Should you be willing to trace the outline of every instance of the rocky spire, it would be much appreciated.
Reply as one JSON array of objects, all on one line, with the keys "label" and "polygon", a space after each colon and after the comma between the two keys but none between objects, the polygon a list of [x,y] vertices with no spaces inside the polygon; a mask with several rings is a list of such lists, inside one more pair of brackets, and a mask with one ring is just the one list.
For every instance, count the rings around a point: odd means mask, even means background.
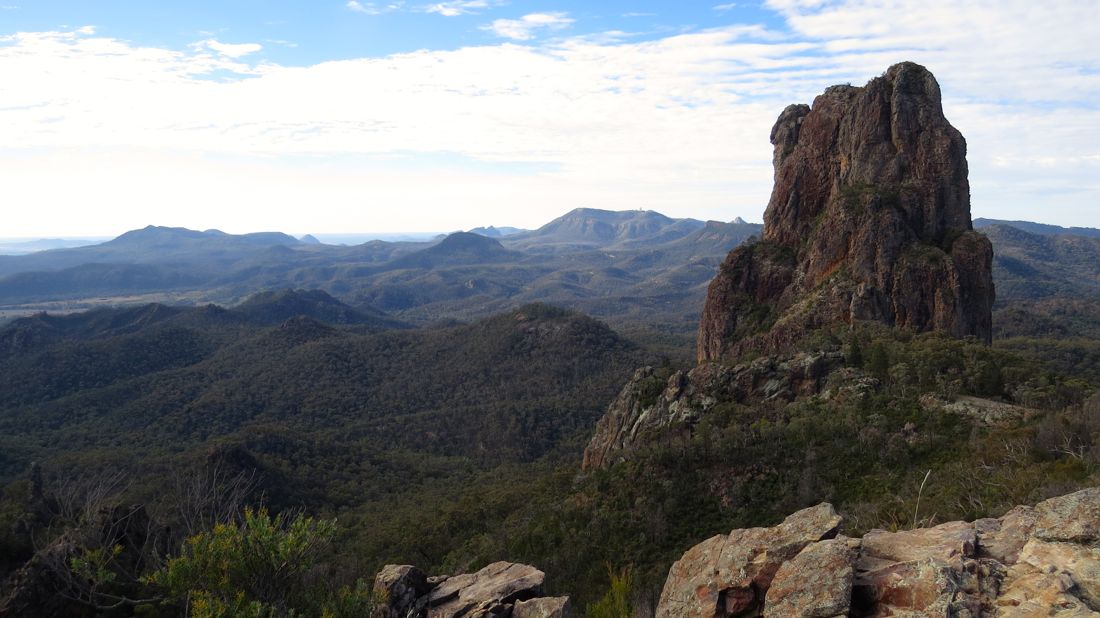
[{"label": "rocky spire", "polygon": [[700,361],[730,359],[750,350],[767,351],[784,347],[812,328],[867,319],[919,331],[940,330],[960,337],[971,335],[989,343],[994,292],[991,273],[992,251],[990,241],[972,229],[965,139],[943,116],[938,82],[926,68],[909,62],[895,65],[863,87],[832,86],[814,100],[813,106],[791,105],[781,113],[770,135],[774,149],[775,185],[766,211],[763,240],[732,250],[710,286],[699,332],[698,355]]}]

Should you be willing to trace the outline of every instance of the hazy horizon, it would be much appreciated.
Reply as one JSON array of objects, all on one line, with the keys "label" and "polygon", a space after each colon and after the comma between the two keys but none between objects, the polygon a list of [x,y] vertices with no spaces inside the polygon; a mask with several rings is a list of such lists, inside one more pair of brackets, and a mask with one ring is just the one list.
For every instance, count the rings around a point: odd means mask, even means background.
[{"label": "hazy horizon", "polygon": [[[333,231],[327,232],[293,231],[274,229],[248,229],[240,231],[231,231],[218,227],[202,229],[184,228],[194,231],[217,231],[237,235],[261,233],[283,233],[299,239],[311,235],[326,244],[350,244],[353,238],[357,242],[365,242],[371,240],[384,240],[393,241],[430,239],[442,235],[488,227],[503,228],[515,227],[528,231],[537,229],[554,219],[551,219],[531,228],[521,228],[504,223],[488,223],[449,230],[407,231],[383,232],[367,230],[357,231]],[[110,235],[84,235],[32,236],[14,237],[10,236],[0,237],[0,256],[7,245],[51,241],[86,241],[91,244],[109,241],[126,233],[150,227],[184,227],[182,226],[164,226],[151,223]],[[1076,228],[1098,229],[1091,226],[1064,226],[1046,221],[1034,219],[1009,219],[1001,217],[974,217],[974,219],[985,219],[1032,223],[1067,228]],[[761,221],[739,217],[749,224],[762,225]],[[697,217],[688,216],[679,218],[704,220]],[[735,216],[724,222],[731,222],[740,216]],[[631,208],[614,212],[631,212]],[[340,242],[344,238],[349,242]]]}]

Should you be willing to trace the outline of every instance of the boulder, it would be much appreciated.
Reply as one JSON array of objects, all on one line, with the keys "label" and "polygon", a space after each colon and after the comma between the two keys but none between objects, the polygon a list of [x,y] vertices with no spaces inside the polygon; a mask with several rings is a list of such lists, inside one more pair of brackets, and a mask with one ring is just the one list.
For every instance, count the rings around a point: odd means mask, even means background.
[{"label": "boulder", "polygon": [[1047,500],[1035,506],[1039,516],[1032,535],[1045,541],[1059,541],[1079,543],[1093,543],[1100,540],[1100,487],[1087,489],[1063,496]]},{"label": "boulder", "polygon": [[1015,507],[1002,517],[982,519],[972,523],[951,522],[930,528],[893,532],[873,530],[859,540],[832,536],[840,520],[827,503],[794,514],[777,527],[738,530],[713,537],[688,550],[671,568],[656,614],[660,618],[802,617],[806,618],[863,617],[950,617],[954,618],[1058,616],[1100,618],[1100,540],[1094,535],[1100,514],[1100,490],[1088,489],[1040,503],[1035,507]]},{"label": "boulder", "polygon": [[474,573],[450,577],[431,591],[428,596],[428,618],[450,618],[484,616],[510,616],[514,602],[540,597],[545,576],[542,571],[527,565],[505,562],[496,562]]},{"label": "boulder", "polygon": [[738,615],[759,609],[765,602],[765,594],[781,565],[799,554],[807,545],[834,536],[841,519],[830,504],[822,504],[794,513],[776,527],[735,530],[728,535],[718,535],[692,548],[672,566],[661,595],[656,612],[657,618],[713,618]]},{"label": "boulder", "polygon": [[907,612],[924,612],[933,615],[966,609],[976,616],[980,609],[980,583],[976,574],[978,566],[975,559],[977,535],[973,524],[953,522],[931,528],[896,532],[874,530],[864,535],[856,565],[856,579],[853,589],[854,605],[869,615],[884,616]]}]

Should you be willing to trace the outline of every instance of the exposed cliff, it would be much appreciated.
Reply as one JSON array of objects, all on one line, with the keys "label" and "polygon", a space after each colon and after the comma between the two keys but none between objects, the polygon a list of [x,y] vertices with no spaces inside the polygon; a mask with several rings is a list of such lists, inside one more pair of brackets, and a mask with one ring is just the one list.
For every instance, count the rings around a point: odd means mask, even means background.
[{"label": "exposed cliff", "polygon": [[857,540],[836,535],[841,519],[827,503],[792,514],[777,527],[736,530],[707,540],[689,550],[671,568],[656,613],[657,618],[798,617],[832,618],[836,617],[907,616],[978,617],[1097,616],[1100,609],[1100,488],[1092,488],[1043,502],[1034,507],[1017,507],[1001,518],[947,523],[935,527],[895,532],[873,530]]},{"label": "exposed cliff", "polygon": [[745,352],[780,349],[816,327],[859,320],[872,320],[917,331],[940,330],[960,337],[972,335],[989,342],[994,291],[991,274],[992,250],[989,240],[972,229],[965,139],[943,116],[939,86],[930,72],[914,63],[900,63],[863,87],[831,86],[811,106],[791,105],[782,112],[770,135],[774,149],[775,185],[767,208],[762,241],[733,249],[710,285],[699,332],[698,360],[730,360]]}]

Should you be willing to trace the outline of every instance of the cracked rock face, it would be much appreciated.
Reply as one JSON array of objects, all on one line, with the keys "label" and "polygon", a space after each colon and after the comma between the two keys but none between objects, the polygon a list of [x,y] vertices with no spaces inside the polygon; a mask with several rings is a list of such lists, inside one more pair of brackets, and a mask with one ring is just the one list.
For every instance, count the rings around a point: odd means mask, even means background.
[{"label": "cracked rock face", "polygon": [[783,111],[770,135],[774,150],[775,184],[765,215],[763,240],[733,249],[710,286],[699,332],[698,360],[728,360],[750,351],[774,351],[797,340],[805,331],[833,324],[867,320],[920,331],[939,330],[961,337],[972,335],[989,342],[994,294],[991,271],[992,249],[989,240],[972,229],[965,139],[943,116],[939,87],[933,75],[918,64],[900,63],[863,87],[831,86],[809,106],[793,104]]},{"label": "cracked rock face", "polygon": [[809,545],[835,535],[840,519],[828,503],[794,513],[774,528],[757,528],[733,531],[728,535],[718,535],[694,547],[672,566],[656,611],[656,618],[715,618],[745,615],[764,603],[765,595],[782,566],[793,559]]},{"label": "cracked rock face", "polygon": [[1042,502],[1034,507],[1017,507],[1001,518],[947,523],[935,527],[895,532],[873,530],[860,539],[830,538],[841,521],[828,504],[797,512],[777,527],[740,530],[708,539],[688,551],[670,570],[656,615],[661,618],[804,617],[1026,617],[1100,617],[1100,488],[1092,488]]},{"label": "cracked rock face", "polygon": [[571,611],[568,597],[542,597],[542,589],[545,577],[543,572],[529,565],[506,562],[495,562],[476,572],[451,576],[428,577],[416,567],[405,565],[387,565],[376,575],[375,588],[386,600],[378,615],[389,618],[569,618]]}]

